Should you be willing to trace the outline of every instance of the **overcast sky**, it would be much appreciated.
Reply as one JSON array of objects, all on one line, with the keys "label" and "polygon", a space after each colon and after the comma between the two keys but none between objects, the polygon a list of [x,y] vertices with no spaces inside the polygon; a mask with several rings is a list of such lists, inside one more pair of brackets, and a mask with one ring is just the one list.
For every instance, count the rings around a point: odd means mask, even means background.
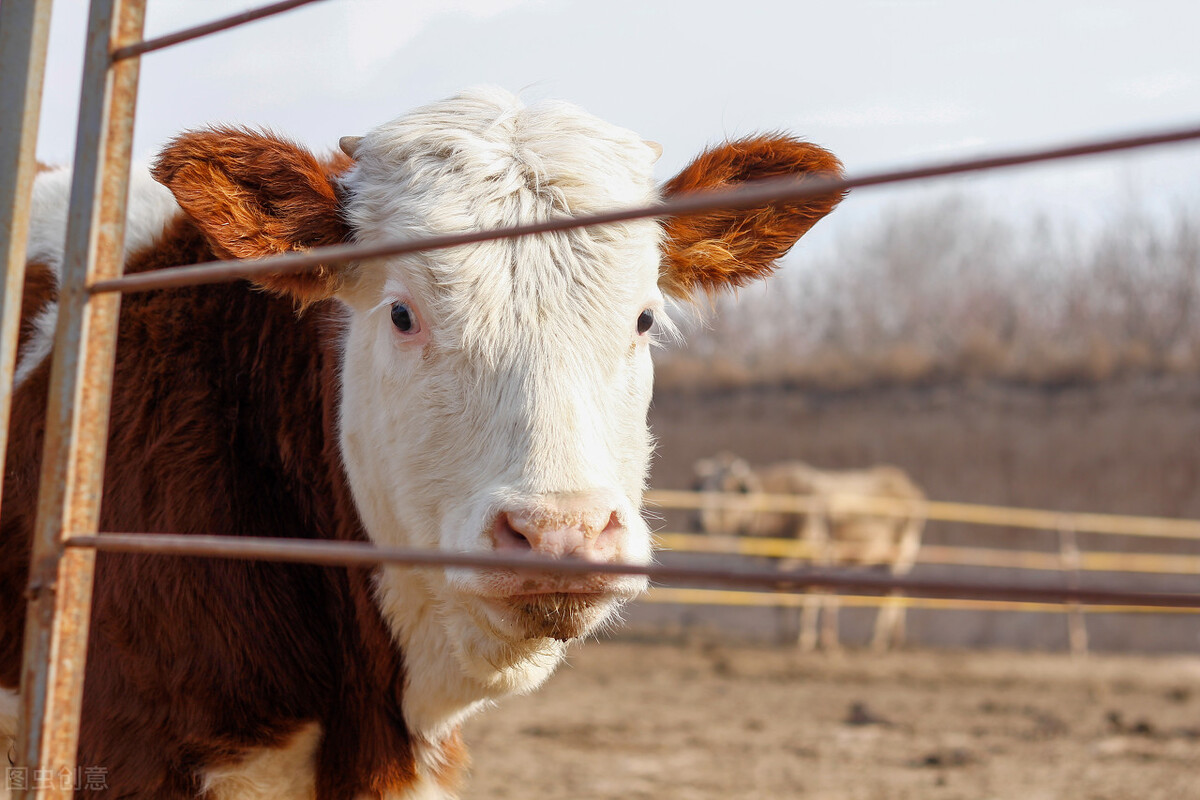
[{"label": "overcast sky", "polygon": [[[1194,0],[1109,2],[1101,0],[840,0],[832,2],[750,0],[324,0],[306,8],[144,57],[134,156],[147,161],[174,132],[215,122],[269,126],[320,149],[466,86],[490,82],[537,98],[565,98],[666,146],[659,173],[665,180],[707,143],[760,130],[786,130],[831,148],[853,173],[1107,135],[1200,124],[1200,4]],[[1124,202],[1173,202],[1200,198],[1200,145],[1167,147],[1139,157],[1095,159],[1070,167],[1023,169],[1002,179],[944,182],[930,191],[963,191],[1010,210],[1035,209],[1100,221],[1109,207]],[[43,161],[68,161],[73,143],[86,2],[56,0],[39,149]],[[260,5],[266,0],[149,0],[148,37]],[[862,225],[885,202],[904,202],[904,194],[858,192],[813,239]]]}]

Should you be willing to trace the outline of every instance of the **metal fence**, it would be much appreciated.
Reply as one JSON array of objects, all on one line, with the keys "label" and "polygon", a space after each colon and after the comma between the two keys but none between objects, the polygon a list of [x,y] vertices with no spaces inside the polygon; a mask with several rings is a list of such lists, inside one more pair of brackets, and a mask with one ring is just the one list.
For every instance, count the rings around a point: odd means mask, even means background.
[{"label": "metal fence", "polygon": [[[799,563],[861,563],[870,548],[855,542],[814,542],[803,537],[803,516],[816,515],[829,519],[894,518],[1042,531],[1055,537],[1056,551],[973,545],[921,544],[912,563],[916,566],[1055,572],[1065,586],[1081,586],[1084,572],[1108,573],[1104,581],[1135,575],[1172,576],[1200,576],[1200,521],[1110,514],[1058,512],[1052,510],[855,495],[791,495],[702,493],[658,490],[647,493],[646,504],[665,509],[708,511],[724,508],[743,514],[795,515],[792,528],[798,538],[743,536],[715,533],[658,532],[655,537],[658,550],[694,555],[731,556],[774,559],[782,567]],[[1069,647],[1075,655],[1089,651],[1085,614],[1105,613],[1142,614],[1198,614],[1200,608],[1165,608],[1155,605],[1116,605],[1036,602],[1014,599],[904,597],[892,596],[842,594],[836,600],[841,606],[1066,614]],[[812,603],[811,597],[789,594],[687,588],[655,587],[643,599],[656,604],[747,607],[799,608]],[[1105,540],[1129,537],[1140,545],[1153,538],[1178,545],[1191,545],[1194,553],[1099,550],[1080,546],[1080,534]],[[889,557],[900,555],[897,547]]]},{"label": "metal fence", "polygon": [[[498,230],[404,240],[373,247],[343,245],[249,262],[229,261],[122,276],[125,205],[141,55],[314,1],[290,0],[150,41],[142,40],[145,0],[92,0],[56,334],[54,338],[45,443],[31,563],[16,764],[29,768],[73,769],[75,762],[96,550],[279,560],[338,565],[492,566],[524,569],[645,574],[657,582],[717,584],[775,590],[820,587],[882,594],[896,589],[923,598],[955,597],[1183,608],[1200,608],[1200,595],[1020,584],[984,587],[964,582],[874,578],[834,571],[576,564],[496,556],[421,552],[346,543],[236,537],[97,533],[120,293],[226,281],[266,274],[296,273],[316,266],[642,218],[677,216],[721,208],[750,208],[841,191],[1199,139],[1200,127],[871,174],[843,179],[772,179],[734,190],[692,195],[645,207]],[[7,263],[0,333],[0,459],[5,454],[23,282],[40,101],[52,0],[3,0],[0,19],[0,234]],[[65,797],[63,787],[38,787],[37,797]]]}]

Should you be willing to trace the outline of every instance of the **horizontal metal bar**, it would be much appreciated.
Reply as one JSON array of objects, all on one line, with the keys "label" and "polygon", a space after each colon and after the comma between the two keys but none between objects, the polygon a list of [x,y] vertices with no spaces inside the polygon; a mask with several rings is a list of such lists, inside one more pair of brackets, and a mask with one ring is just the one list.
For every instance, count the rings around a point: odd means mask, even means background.
[{"label": "horizontal metal bar", "polygon": [[269,5],[243,12],[159,37],[130,44],[113,50],[110,56],[113,63],[192,40],[294,9],[320,0],[284,0]]},{"label": "horizontal metal bar", "polygon": [[376,546],[368,543],[206,535],[108,533],[96,535],[71,535],[64,543],[69,547],[92,548],[105,552],[138,553],[259,560],[341,566],[369,567],[381,564],[429,567],[509,569],[535,573],[643,575],[654,581],[668,583],[711,583],[776,591],[797,591],[811,588],[879,594],[896,591],[918,596],[1200,608],[1200,593],[1156,593],[1097,588],[1074,588],[1034,583],[983,585],[977,583],[878,576],[845,570],[805,569],[789,570],[755,567],[712,567],[614,564],[481,553],[461,553]]},{"label": "horizontal metal bar", "polygon": [[852,189],[886,185],[1194,140],[1200,139],[1200,126],[1185,129],[1092,141],[1066,146],[868,174],[855,178],[838,179],[805,177],[783,177],[750,182],[733,189],[688,194],[651,205],[577,217],[565,217],[540,223],[456,234],[412,238],[371,245],[336,245],[307,251],[252,260],[230,260],[144,272],[91,285],[91,292],[133,292],[221,282],[270,274],[292,274],[327,265],[421,252],[489,241],[641,219],[692,215],[722,209],[754,208],[776,203],[800,201]]},{"label": "horizontal metal bar", "polygon": [[810,495],[760,494],[652,490],[646,493],[646,504],[660,507],[680,509],[713,509],[726,508],[739,511],[801,514],[816,512],[844,514],[855,513],[888,517],[918,517],[930,520],[1052,531],[1069,528],[1079,533],[1164,538],[1200,541],[1200,520],[1081,512],[1064,512],[1042,509],[953,502],[837,494],[819,497]]}]

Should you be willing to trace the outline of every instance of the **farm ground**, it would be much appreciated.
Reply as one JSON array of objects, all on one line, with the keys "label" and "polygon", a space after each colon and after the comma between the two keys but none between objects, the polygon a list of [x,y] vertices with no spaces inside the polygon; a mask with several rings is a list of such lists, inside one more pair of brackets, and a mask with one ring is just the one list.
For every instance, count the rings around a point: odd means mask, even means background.
[{"label": "farm ground", "polygon": [[682,643],[589,642],[536,695],[508,700],[469,723],[466,733],[476,763],[465,797],[531,800],[801,798],[808,800],[1000,800],[1150,800],[1200,797],[1200,657],[1091,656],[1078,660],[1064,654],[929,650],[878,655],[855,649],[839,655],[805,654],[783,647],[732,647],[718,640]]}]

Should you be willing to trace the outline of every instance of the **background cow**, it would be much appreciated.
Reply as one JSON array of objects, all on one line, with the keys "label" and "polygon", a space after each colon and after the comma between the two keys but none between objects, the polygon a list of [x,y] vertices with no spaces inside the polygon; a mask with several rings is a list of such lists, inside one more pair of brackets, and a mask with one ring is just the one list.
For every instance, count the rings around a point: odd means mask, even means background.
[{"label": "background cow", "polygon": [[[404,256],[236,283],[128,295],[121,310],[101,530],[255,535],[364,541],[465,552],[500,551],[641,565],[650,559],[650,536],[640,511],[651,446],[646,417],[652,385],[650,342],[669,326],[663,299],[716,291],[769,274],[774,261],[840,200],[831,195],[817,200],[659,221],[645,220]],[[524,575],[505,570],[361,569],[153,556],[99,555],[78,763],[104,766],[110,796],[128,798],[434,798],[454,796],[465,762],[459,724],[497,697],[536,689],[562,660],[567,642],[589,634],[646,585],[636,577]],[[418,110],[343,143],[344,153],[324,159],[273,135],[226,127],[185,134],[164,148],[149,179],[134,177],[126,245],[129,273],[236,256],[248,258],[350,241],[367,243],[512,225],[649,203],[661,197],[780,175],[837,174],[838,160],[820,148],[783,137],[755,137],[714,147],[659,190],[651,176],[660,148],[563,102],[525,106],[507,92],[484,88]],[[12,733],[50,361],[70,177],[52,170],[37,178],[0,539],[0,684],[6,689],[4,731]]]},{"label": "background cow", "polygon": [[[878,516],[839,509],[830,503],[838,496],[877,497],[918,502],[926,499],[922,490],[901,470],[892,466],[876,466],[865,470],[823,471],[796,460],[755,467],[731,453],[722,453],[694,464],[697,491],[744,494],[744,501],[715,499],[701,507],[697,518],[702,532],[800,539],[809,545],[813,562],[825,566],[886,566],[894,576],[911,572],[918,554],[925,519],[918,514],[906,517]],[[818,617],[823,606],[826,612],[821,630],[821,643],[830,649],[838,646],[837,597],[813,593],[801,614],[800,645],[808,651],[816,647]],[[895,595],[879,609],[872,643],[877,650],[902,645],[904,638],[904,609]],[[811,513],[793,514],[756,510],[757,496],[764,493],[810,498],[817,506]]]}]

